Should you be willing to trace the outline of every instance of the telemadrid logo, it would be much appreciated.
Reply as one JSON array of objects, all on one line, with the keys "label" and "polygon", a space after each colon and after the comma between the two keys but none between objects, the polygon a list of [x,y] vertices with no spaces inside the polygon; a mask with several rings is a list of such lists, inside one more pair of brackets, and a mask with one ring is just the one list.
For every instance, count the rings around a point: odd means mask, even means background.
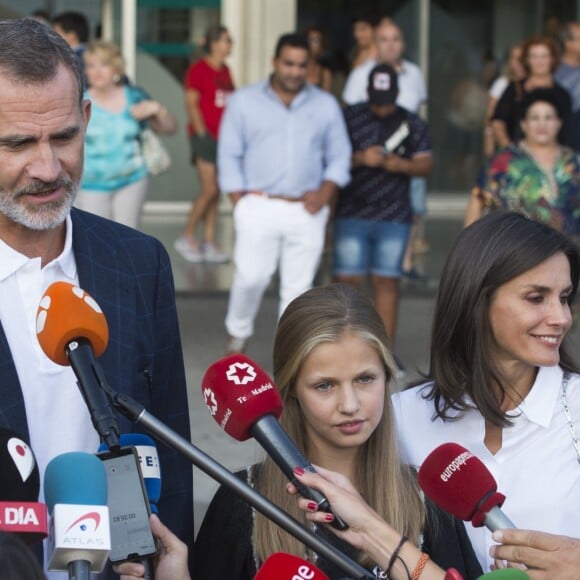
[{"label": "telemadrid logo", "polygon": [[236,362],[231,364],[226,373],[227,379],[233,382],[237,385],[246,385],[246,384],[254,381],[256,377],[255,368],[248,363]]},{"label": "telemadrid logo", "polygon": [[213,416],[217,413],[218,405],[215,396],[214,392],[209,388],[205,388],[203,391],[204,401],[211,415]]}]

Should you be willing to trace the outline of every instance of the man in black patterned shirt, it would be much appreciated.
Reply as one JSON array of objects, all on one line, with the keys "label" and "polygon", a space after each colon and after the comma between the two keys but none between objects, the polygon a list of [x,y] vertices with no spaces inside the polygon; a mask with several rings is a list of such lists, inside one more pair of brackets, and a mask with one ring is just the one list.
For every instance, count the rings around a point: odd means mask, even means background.
[{"label": "man in black patterned shirt", "polygon": [[358,286],[370,272],[373,282],[375,306],[385,324],[389,336],[394,344],[402,262],[413,218],[409,193],[410,177],[427,176],[432,168],[431,144],[426,123],[417,115],[397,105],[398,83],[396,70],[386,64],[379,64],[370,71],[368,83],[368,101],[347,107],[344,113],[353,149],[351,181],[340,193],[336,209],[333,234],[333,275],[337,281]]}]

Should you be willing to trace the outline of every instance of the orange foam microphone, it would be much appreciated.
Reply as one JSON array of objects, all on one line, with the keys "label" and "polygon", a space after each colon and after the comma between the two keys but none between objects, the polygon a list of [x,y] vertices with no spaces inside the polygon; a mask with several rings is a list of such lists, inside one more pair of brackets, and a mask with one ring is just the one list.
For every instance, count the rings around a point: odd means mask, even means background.
[{"label": "orange foam microphone", "polygon": [[102,310],[94,299],[82,289],[70,283],[60,281],[54,283],[47,289],[40,302],[37,313],[36,330],[39,343],[45,354],[54,362],[63,366],[69,366],[70,362],[67,353],[68,345],[79,338],[85,338],[90,344],[96,357],[100,356],[105,350],[108,343],[109,335],[107,322]]},{"label": "orange foam microphone", "polygon": [[101,368],[96,359],[105,351],[109,336],[107,321],[103,312],[95,300],[80,287],[61,281],[54,283],[47,289],[40,302],[37,313],[36,326],[37,338],[42,349],[49,359],[62,366],[71,366],[77,379],[77,383],[90,414],[93,425],[104,442],[112,449],[119,449],[119,429],[109,400],[105,391],[108,386]]}]

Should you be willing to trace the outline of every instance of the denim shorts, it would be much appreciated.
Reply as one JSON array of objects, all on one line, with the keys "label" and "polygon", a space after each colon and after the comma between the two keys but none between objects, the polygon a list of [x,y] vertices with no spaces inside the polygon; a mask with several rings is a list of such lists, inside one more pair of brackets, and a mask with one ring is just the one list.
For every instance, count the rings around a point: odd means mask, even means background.
[{"label": "denim shorts", "polygon": [[410,181],[410,187],[409,187],[411,207],[414,215],[424,216],[427,212],[426,197],[426,178],[422,177],[412,177]]},{"label": "denim shorts", "polygon": [[402,263],[410,231],[410,224],[390,222],[373,221],[347,218],[338,218],[334,220],[333,235],[333,275],[338,276],[363,276],[370,272],[375,275],[388,278],[400,278]]}]

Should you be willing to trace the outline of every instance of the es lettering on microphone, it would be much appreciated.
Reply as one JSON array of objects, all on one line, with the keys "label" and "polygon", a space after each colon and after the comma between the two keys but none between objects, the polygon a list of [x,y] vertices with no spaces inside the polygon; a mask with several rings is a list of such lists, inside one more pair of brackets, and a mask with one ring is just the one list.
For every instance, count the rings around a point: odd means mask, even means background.
[{"label": "es lettering on microphone", "polygon": [[253,580],[329,580],[329,577],[313,564],[297,556],[281,552],[273,554],[267,558],[256,574]]}]

